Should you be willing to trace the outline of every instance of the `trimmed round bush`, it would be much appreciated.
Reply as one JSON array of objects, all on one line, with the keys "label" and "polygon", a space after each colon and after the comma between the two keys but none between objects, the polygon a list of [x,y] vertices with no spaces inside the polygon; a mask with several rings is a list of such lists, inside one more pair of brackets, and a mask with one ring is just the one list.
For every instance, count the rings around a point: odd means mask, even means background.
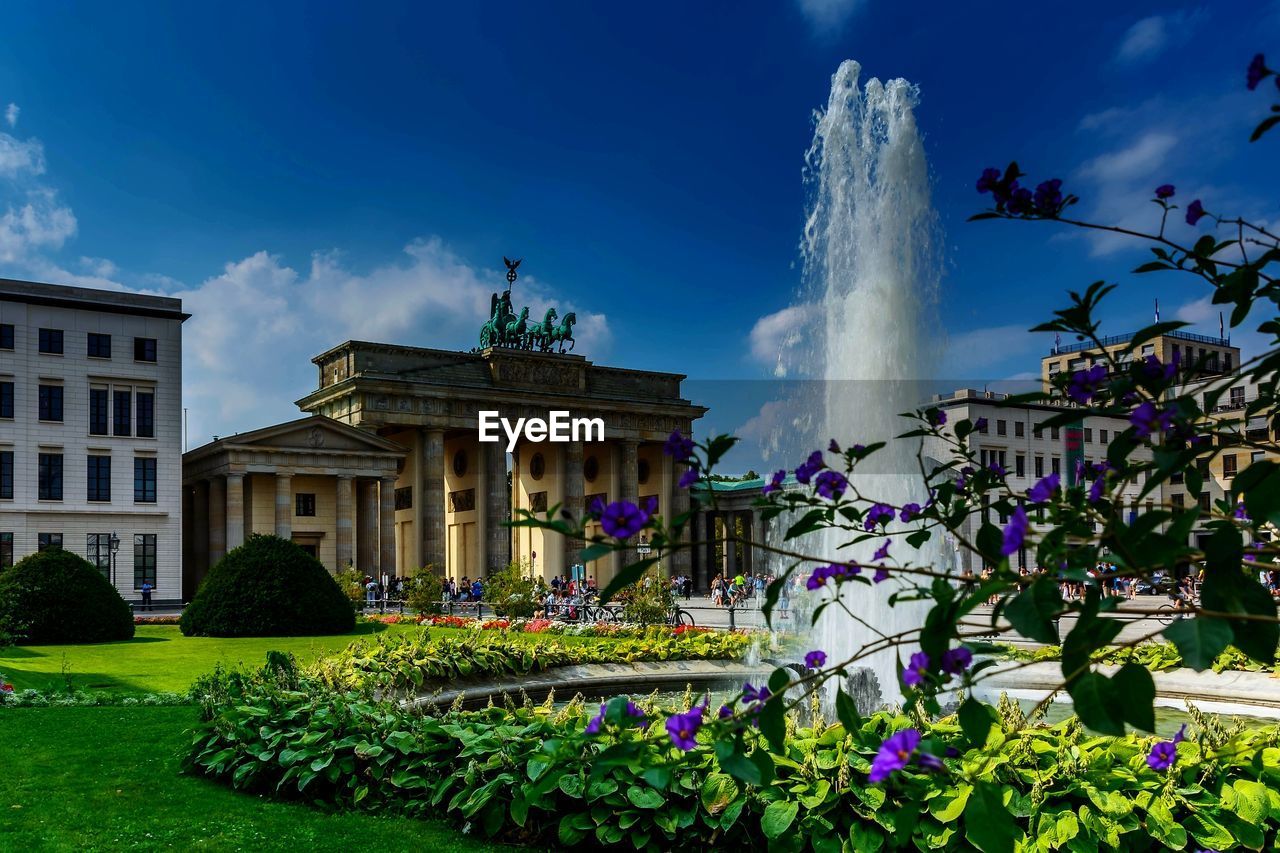
[{"label": "trimmed round bush", "polygon": [[225,637],[256,636],[301,636],[347,633],[355,627],[355,612],[351,602],[322,564],[294,543],[272,535],[253,535],[241,546],[233,550],[214,566],[182,614],[180,628],[183,634]]},{"label": "trimmed round bush", "polygon": [[52,549],[29,555],[0,573],[0,633],[8,633],[18,643],[86,643],[129,640],[135,632],[131,608],[102,573],[85,559],[69,551]]}]

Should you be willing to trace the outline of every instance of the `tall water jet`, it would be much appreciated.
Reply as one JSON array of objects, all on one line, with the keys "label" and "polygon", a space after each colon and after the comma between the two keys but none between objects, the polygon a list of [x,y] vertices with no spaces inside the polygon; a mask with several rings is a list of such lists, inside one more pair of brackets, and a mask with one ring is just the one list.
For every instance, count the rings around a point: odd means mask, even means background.
[{"label": "tall water jet", "polygon": [[[936,217],[931,205],[926,157],[914,114],[919,89],[904,80],[870,80],[860,88],[860,64],[845,60],[834,75],[827,108],[819,114],[805,164],[809,203],[802,246],[807,303],[817,315],[803,356],[821,382],[815,403],[817,438],[864,444],[889,439],[910,427],[899,413],[917,409],[929,398],[927,380],[937,362],[939,342],[935,305],[940,276]],[[841,600],[849,612],[828,605],[814,629],[813,647],[825,650],[832,661],[841,660],[881,636],[921,627],[928,605],[914,601],[889,607],[888,597],[905,582],[893,577],[879,585],[845,584]],[[859,466],[853,483],[862,493],[896,505],[926,500],[915,443],[899,439]],[[821,551],[833,561],[870,561],[882,537],[842,548],[851,535],[829,530]],[[896,666],[898,649],[859,662],[875,671],[885,702],[900,700]],[[936,562],[942,548],[937,541],[914,553],[901,536],[892,538],[891,555],[899,560]],[[914,649],[902,649],[903,660]]]}]

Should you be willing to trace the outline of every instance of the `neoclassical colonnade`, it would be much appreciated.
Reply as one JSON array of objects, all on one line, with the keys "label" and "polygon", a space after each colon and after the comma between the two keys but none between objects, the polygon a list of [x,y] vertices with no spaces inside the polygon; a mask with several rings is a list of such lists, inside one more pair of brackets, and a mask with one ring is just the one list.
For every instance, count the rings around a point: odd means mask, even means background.
[{"label": "neoclassical colonnade", "polygon": [[692,575],[696,589],[707,589],[715,575],[730,577],[740,574],[768,574],[772,564],[767,552],[755,547],[755,543],[767,543],[770,525],[762,518],[760,510],[752,505],[761,493],[762,481],[741,483],[716,483],[714,502],[709,501],[705,486],[697,489],[703,506],[693,517],[693,541],[697,543],[692,556]]},{"label": "neoclassical colonnade", "polygon": [[212,566],[253,533],[271,533],[309,548],[332,571],[352,565],[369,574],[395,573],[396,555],[394,489],[406,450],[389,441],[327,419],[310,417],[224,438],[184,455],[184,586],[194,589]]}]

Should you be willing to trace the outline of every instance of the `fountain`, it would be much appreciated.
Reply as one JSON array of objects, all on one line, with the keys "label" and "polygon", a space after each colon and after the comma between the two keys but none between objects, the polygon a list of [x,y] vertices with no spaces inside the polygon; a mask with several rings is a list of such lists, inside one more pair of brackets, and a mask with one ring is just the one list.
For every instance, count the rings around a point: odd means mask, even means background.
[{"label": "fountain", "polygon": [[[846,60],[834,74],[827,108],[818,114],[805,172],[810,199],[802,246],[806,291],[804,301],[817,317],[800,358],[820,380],[812,400],[814,439],[824,448],[828,437],[851,443],[885,440],[909,428],[899,414],[919,407],[928,397],[927,379],[937,360],[940,336],[933,316],[940,271],[936,217],[931,206],[926,159],[913,112],[919,91],[905,80],[870,80],[860,87],[860,64]],[[921,626],[928,604],[910,601],[890,608],[888,598],[903,582],[892,578],[880,585],[846,584],[842,598],[853,617],[834,605],[826,608],[813,630],[813,647],[825,650],[832,661],[843,659],[878,636]],[[898,505],[925,499],[915,443],[897,440],[862,464],[854,482],[864,494]],[[897,652],[886,652],[864,661],[879,685],[883,702],[900,701],[896,666]],[[883,541],[882,537],[838,550],[850,536],[828,535],[818,551],[834,561],[868,561]],[[893,537],[892,557],[938,564],[942,543],[931,542],[915,553],[901,536]],[[811,446],[795,448],[795,459]],[[864,687],[869,682],[865,674],[856,678]],[[812,552],[817,543],[806,543],[805,550]]]}]

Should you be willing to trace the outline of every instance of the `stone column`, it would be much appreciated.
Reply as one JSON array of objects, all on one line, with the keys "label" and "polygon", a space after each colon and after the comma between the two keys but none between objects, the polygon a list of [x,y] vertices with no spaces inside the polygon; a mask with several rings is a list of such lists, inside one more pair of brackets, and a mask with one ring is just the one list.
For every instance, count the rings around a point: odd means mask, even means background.
[{"label": "stone column", "polygon": [[[686,472],[686,466],[682,463],[674,463],[669,467],[667,524],[672,524],[676,518],[689,512],[690,508],[690,498],[688,490],[678,487],[679,478]],[[681,575],[692,576],[693,555],[690,548],[686,547],[672,554],[668,560],[668,571],[670,575],[677,576]],[[685,522],[685,532],[678,541],[686,545],[695,540],[693,516]]]},{"label": "stone column", "polygon": [[442,576],[445,572],[447,540],[446,533],[445,459],[444,442],[444,429],[428,429],[424,431],[423,452],[424,456],[423,479],[419,490],[423,506],[422,512],[423,526],[421,532],[424,564],[432,565],[436,573]]},{"label": "stone column", "polygon": [[[749,522],[750,538],[753,543],[764,543],[766,539],[764,523],[758,510],[749,510]],[[752,551],[752,568],[755,573],[765,573],[768,569],[770,554],[756,546]]]},{"label": "stone column", "polygon": [[[574,441],[561,445],[563,497],[563,508],[576,520],[581,520],[584,507],[583,446],[581,442]],[[567,566],[553,568],[556,573],[563,572],[567,567],[581,563],[581,555],[584,543],[581,538],[573,537],[566,540],[564,559]]]},{"label": "stone column", "polygon": [[351,475],[337,475],[336,480],[336,570],[341,571],[347,568],[354,560],[353,544],[355,528],[354,507],[354,481]]},{"label": "stone column", "polygon": [[395,529],[395,512],[394,495],[396,478],[388,476],[378,480],[379,510],[378,514],[379,522],[378,527],[379,557],[378,564],[380,572],[389,576],[397,576]]},{"label": "stone column", "polygon": [[[521,446],[518,442],[511,452],[511,485],[509,497],[510,517],[513,522],[521,517],[519,511],[521,507],[519,492]],[[511,559],[528,559],[531,546],[527,548],[523,547],[524,540],[528,535],[528,528],[511,527],[510,532],[510,539]],[[531,574],[535,577],[540,576],[541,569],[540,565],[533,565]]]},{"label": "stone column", "polygon": [[483,532],[485,558],[484,569],[489,575],[503,569],[510,563],[510,529],[506,525],[510,517],[509,503],[510,497],[506,482],[506,455],[503,443],[494,442],[480,444],[481,464],[485,465],[485,493],[482,498],[486,503]]},{"label": "stone column", "polygon": [[357,519],[357,569],[364,574],[371,575],[378,572],[379,564],[379,529],[378,520],[379,486],[377,480],[366,480],[358,482],[359,500]]},{"label": "stone column", "polygon": [[725,529],[724,538],[726,573],[731,578],[736,576],[738,572],[736,532],[736,512],[725,512],[722,517]]},{"label": "stone column", "polygon": [[244,543],[245,531],[244,475],[240,473],[229,473],[226,478],[226,546],[227,552],[233,550]]},{"label": "stone column", "polygon": [[275,535],[283,539],[290,540],[292,536],[293,501],[292,480],[292,474],[278,472],[275,476]]},{"label": "stone column", "polygon": [[225,556],[227,548],[226,527],[227,514],[226,491],[226,479],[221,476],[214,476],[209,481],[209,490],[207,499],[208,509],[208,565],[211,569]]},{"label": "stone column", "polygon": [[[623,440],[620,444],[620,469],[619,496],[621,500],[635,504],[639,503],[638,464],[638,442],[631,440]],[[635,549],[633,540],[626,549],[621,552],[623,565],[632,564],[640,558]]]},{"label": "stone column", "polygon": [[717,514],[710,510],[702,512],[702,532],[705,542],[704,546],[705,550],[702,569],[703,573],[704,588],[709,590],[712,578],[721,574],[721,567],[716,558],[717,548]]},{"label": "stone column", "polygon": [[194,488],[193,513],[193,537],[192,550],[195,573],[195,581],[198,586],[209,570],[210,546],[209,524],[210,522],[209,481],[202,480],[195,483]]}]

